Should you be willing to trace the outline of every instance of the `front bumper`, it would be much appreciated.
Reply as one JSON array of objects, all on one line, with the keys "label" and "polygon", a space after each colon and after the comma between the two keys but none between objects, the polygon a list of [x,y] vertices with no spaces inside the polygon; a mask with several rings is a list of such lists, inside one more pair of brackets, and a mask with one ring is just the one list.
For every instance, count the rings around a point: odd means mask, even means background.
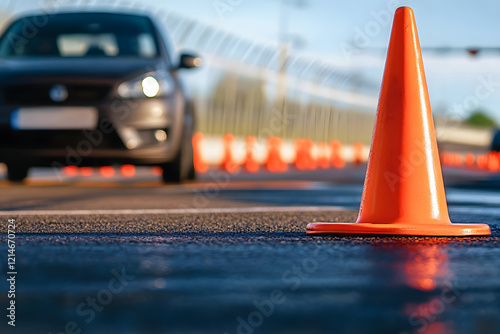
[{"label": "front bumper", "polygon": [[12,164],[17,164],[26,165],[32,167],[62,167],[67,165],[78,166],[104,166],[116,164],[157,165],[171,161],[166,158],[167,154],[167,145],[158,145],[153,147],[149,147],[131,150],[127,149],[94,149],[88,154],[77,150],[69,149],[16,149],[0,148],[0,154],[3,163]]},{"label": "front bumper", "polygon": [[[139,165],[150,165],[166,163],[173,160],[177,154],[180,141],[180,134],[176,125],[179,115],[177,108],[179,107],[172,98],[154,98],[135,100],[115,100],[96,106],[99,112],[98,126],[92,130],[17,130],[12,128],[10,117],[12,112],[22,106],[0,107],[0,161],[8,163],[19,163],[30,166],[46,166],[69,165],[87,166],[129,163]],[[166,141],[161,142],[156,139],[154,133],[159,130],[163,130],[167,135]]]}]

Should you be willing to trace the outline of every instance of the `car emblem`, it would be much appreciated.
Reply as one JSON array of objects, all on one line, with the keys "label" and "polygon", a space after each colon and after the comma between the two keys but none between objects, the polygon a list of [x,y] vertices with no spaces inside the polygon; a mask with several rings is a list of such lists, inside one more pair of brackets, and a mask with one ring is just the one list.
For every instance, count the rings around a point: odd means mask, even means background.
[{"label": "car emblem", "polygon": [[68,92],[67,88],[63,85],[59,84],[55,84],[57,85],[52,86],[49,92],[49,95],[51,99],[55,102],[61,102],[65,101],[68,97]]}]

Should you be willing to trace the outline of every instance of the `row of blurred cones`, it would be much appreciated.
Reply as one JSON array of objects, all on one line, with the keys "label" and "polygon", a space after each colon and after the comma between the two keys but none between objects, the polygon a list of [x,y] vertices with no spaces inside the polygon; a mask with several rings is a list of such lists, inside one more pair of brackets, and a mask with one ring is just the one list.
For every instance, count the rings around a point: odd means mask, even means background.
[{"label": "row of blurred cones", "polygon": [[[263,169],[272,172],[286,172],[289,168],[289,162],[285,161],[282,154],[283,146],[283,140],[275,136],[268,137],[266,145],[266,158],[261,162],[257,157],[257,139],[253,136],[248,136],[245,140],[245,155],[243,160],[238,161],[235,157],[234,151],[235,139],[232,134],[225,134],[222,140],[223,148],[223,154],[219,164],[222,170],[231,173],[235,173],[242,169],[247,172],[252,173],[256,173]],[[295,139],[294,146],[295,155],[292,164],[297,170],[310,170],[334,168],[344,168],[346,164],[346,159],[343,153],[343,146],[338,140],[333,140],[328,143],[322,141],[316,145],[311,139]],[[196,133],[193,138],[194,162],[196,171],[200,173],[206,172],[209,168],[209,164],[204,157],[203,146],[204,137],[202,133]],[[352,157],[351,162],[355,165],[359,165],[366,161],[365,148],[363,144],[358,142],[352,146]]]},{"label": "row of blurred cones", "polygon": [[[343,144],[336,140],[316,143],[310,139],[295,139],[294,144],[295,156],[291,164],[284,159],[282,154],[283,140],[277,137],[270,137],[267,141],[267,158],[263,161],[256,156],[257,140],[254,136],[248,136],[245,140],[245,155],[243,160],[237,160],[234,153],[235,139],[232,134],[226,134],[223,138],[223,157],[217,165],[224,171],[231,173],[242,171],[250,173],[256,173],[260,171],[267,171],[275,173],[283,173],[288,171],[292,168],[302,171],[333,168],[342,169],[349,163],[354,166],[358,166],[366,162],[365,146],[359,142],[352,145],[352,153],[350,158],[346,157]],[[441,164],[448,167],[459,167],[492,172],[500,172],[500,152],[491,152],[484,154],[441,152],[440,156]],[[135,165],[123,165],[116,168],[109,166],[98,167],[100,168],[68,166],[62,169],[65,176],[86,176],[99,175],[105,177],[112,177],[117,176],[132,177],[136,175]],[[207,162],[204,156],[202,145],[204,138],[203,134],[198,132],[193,136],[194,160],[195,169],[199,173],[207,172],[211,164]],[[153,167],[151,172],[155,175],[161,175],[161,167]]]},{"label": "row of blurred cones", "polygon": [[[333,140],[328,143],[324,142],[315,143],[312,139],[295,139],[294,144],[294,156],[291,164],[283,158],[283,139],[273,136],[268,138],[265,149],[267,153],[264,160],[257,158],[256,153],[258,144],[255,136],[248,136],[245,140],[245,155],[243,160],[235,158],[235,137],[231,134],[225,134],[222,140],[223,150],[222,159],[217,163],[223,171],[233,173],[244,171],[255,174],[261,170],[278,173],[288,171],[291,165],[298,170],[310,170],[334,168],[341,169],[345,167],[348,162],[357,167],[366,161],[365,146],[358,142],[351,145],[352,153],[348,159],[344,150],[345,146],[337,140]],[[468,153],[464,154],[446,152],[440,153],[440,159],[443,166],[463,167],[494,172],[500,172],[500,152],[494,152],[483,154]],[[200,173],[206,172],[211,164],[206,161],[203,149],[204,135],[198,132],[194,135],[193,140],[195,169]]]},{"label": "row of blurred cones", "polygon": [[493,151],[486,154],[480,154],[476,155],[472,153],[468,153],[464,155],[456,153],[444,152],[440,154],[440,158],[442,166],[466,167],[489,171],[492,172],[500,172],[500,152]]}]

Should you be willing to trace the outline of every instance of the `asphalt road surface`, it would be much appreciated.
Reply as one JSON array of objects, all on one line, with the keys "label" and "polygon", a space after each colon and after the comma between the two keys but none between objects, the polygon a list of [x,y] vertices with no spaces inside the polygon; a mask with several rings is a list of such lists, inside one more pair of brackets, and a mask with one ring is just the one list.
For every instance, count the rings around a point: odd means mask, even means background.
[{"label": "asphalt road surface", "polygon": [[[0,181],[0,211],[3,229],[0,239],[6,246],[8,219],[16,219],[16,327],[8,326],[5,314],[0,325],[0,333],[374,333],[500,333],[500,194],[497,177],[473,174],[458,170],[447,172],[447,193],[450,215],[454,222],[489,223],[493,236],[478,238],[410,238],[312,237],[305,234],[306,223],[317,221],[355,221],[362,190],[363,169],[350,169],[342,172],[290,173],[286,175],[228,176],[215,171],[192,184],[163,186],[146,172],[139,171],[135,179],[66,178],[62,182],[40,171],[23,186]],[[7,305],[9,284],[2,278],[0,304]],[[3,245],[0,266],[1,275],[7,274],[7,247]],[[465,182],[463,173],[471,176]]]}]

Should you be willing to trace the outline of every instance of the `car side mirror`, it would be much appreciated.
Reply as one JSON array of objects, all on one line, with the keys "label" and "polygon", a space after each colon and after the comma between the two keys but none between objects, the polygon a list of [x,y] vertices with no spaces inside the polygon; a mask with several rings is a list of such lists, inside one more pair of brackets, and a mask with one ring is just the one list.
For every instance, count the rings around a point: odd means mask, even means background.
[{"label": "car side mirror", "polygon": [[182,54],[180,58],[180,62],[178,68],[191,68],[200,67],[202,63],[202,59],[200,57],[190,54]]}]

